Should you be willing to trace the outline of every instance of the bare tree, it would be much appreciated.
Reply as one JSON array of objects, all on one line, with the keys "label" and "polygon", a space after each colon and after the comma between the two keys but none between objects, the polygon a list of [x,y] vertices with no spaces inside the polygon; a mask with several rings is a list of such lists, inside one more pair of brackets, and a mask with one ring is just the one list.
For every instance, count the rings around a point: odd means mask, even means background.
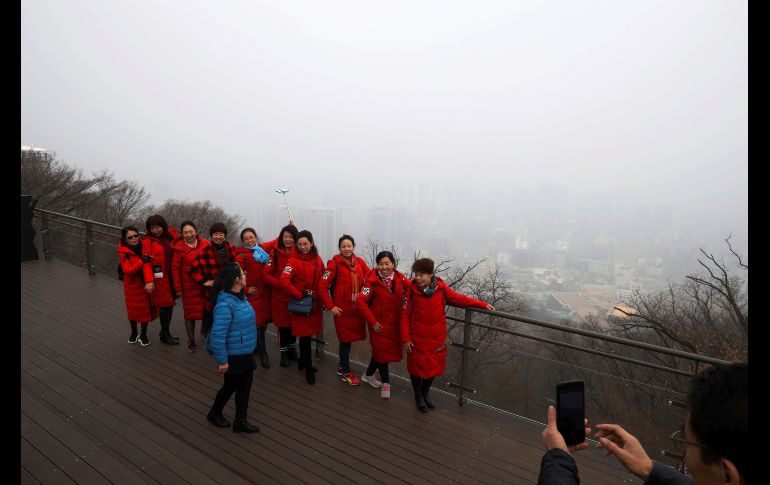
[{"label": "bare tree", "polygon": [[230,214],[220,207],[212,204],[209,200],[195,201],[169,199],[157,206],[153,205],[144,208],[136,223],[143,225],[146,218],[153,214],[161,214],[170,225],[178,229],[182,221],[189,220],[195,224],[201,237],[207,237],[210,226],[216,222],[224,223],[228,230],[228,239],[235,244],[239,244],[239,232],[245,221],[239,214]]},{"label": "bare tree", "polygon": [[376,257],[381,251],[389,251],[394,254],[395,261],[393,261],[395,267],[397,268],[400,260],[400,258],[392,242],[389,247],[379,241],[371,238],[367,238],[367,242],[361,255],[370,267],[373,268],[377,266]]}]

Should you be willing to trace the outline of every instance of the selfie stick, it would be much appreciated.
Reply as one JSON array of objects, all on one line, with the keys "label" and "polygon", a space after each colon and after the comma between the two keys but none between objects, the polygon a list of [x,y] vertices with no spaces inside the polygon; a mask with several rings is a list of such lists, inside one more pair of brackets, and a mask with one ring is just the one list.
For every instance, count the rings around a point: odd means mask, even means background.
[{"label": "selfie stick", "polygon": [[288,189],[276,189],[275,192],[278,193],[282,194],[284,199],[288,216],[290,221],[292,220],[287,201],[286,197],[286,193],[290,190]]}]

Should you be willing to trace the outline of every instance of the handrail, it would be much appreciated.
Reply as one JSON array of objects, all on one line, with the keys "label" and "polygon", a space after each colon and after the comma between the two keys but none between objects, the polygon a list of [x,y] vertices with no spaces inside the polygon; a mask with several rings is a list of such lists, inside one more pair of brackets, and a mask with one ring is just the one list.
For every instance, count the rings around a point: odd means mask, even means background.
[{"label": "handrail", "polygon": [[[96,273],[94,246],[96,242],[118,246],[110,242],[98,240],[94,238],[94,233],[113,238],[120,239],[121,235],[94,229],[94,226],[120,231],[121,227],[70,215],[55,212],[43,209],[33,208],[33,216],[41,219],[41,232],[43,247],[42,249],[46,260],[51,258],[50,229],[50,223],[55,223],[63,226],[76,228],[85,230],[85,241],[84,239],[86,258],[85,263],[91,276]],[[66,220],[82,223],[83,224],[74,224]],[[142,236],[146,234],[143,232],[139,231]],[[65,219],[60,221],[59,217]]]},{"label": "handrail", "polygon": [[[118,230],[119,232],[122,228],[121,227],[108,224],[78,217],[46,210],[42,209],[35,208],[33,212],[40,212],[40,213],[52,215],[91,224],[99,226]],[[64,224],[66,224],[60,221],[56,221]]]},{"label": "handrail", "polygon": [[[597,332],[539,320],[531,318],[498,311],[494,311],[478,308],[466,308],[467,311],[482,313],[503,318],[509,320],[522,322],[584,336],[652,351],[714,365],[728,365],[730,362],[718,359],[669,348],[625,338],[602,334]],[[477,326],[505,333],[516,335],[513,331],[497,327],[492,327],[481,323],[471,322],[471,324]],[[464,321],[455,317],[447,316],[447,318],[457,321]]]}]

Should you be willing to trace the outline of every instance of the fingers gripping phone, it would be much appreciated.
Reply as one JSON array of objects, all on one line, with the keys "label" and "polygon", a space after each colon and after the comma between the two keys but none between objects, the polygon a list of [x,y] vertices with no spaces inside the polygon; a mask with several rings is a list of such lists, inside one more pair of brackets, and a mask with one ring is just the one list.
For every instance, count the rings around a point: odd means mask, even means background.
[{"label": "fingers gripping phone", "polygon": [[562,435],[567,445],[570,446],[579,444],[585,441],[585,416],[584,383],[581,381],[571,381],[561,383],[557,385],[557,405],[556,409],[557,417],[557,429]]}]

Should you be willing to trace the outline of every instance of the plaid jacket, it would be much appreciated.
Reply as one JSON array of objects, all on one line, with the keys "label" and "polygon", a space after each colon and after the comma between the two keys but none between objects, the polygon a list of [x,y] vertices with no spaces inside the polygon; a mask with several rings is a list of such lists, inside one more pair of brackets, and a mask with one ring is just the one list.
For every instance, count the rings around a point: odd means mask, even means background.
[{"label": "plaid jacket", "polygon": [[190,275],[197,283],[202,284],[209,280],[213,280],[217,275],[225,263],[235,261],[235,247],[227,241],[225,241],[226,253],[226,260],[222,262],[218,251],[214,248],[213,243],[198,250],[190,270]]},{"label": "plaid jacket", "polygon": [[190,275],[197,283],[201,285],[201,292],[204,299],[204,310],[211,310],[213,307],[212,299],[214,298],[213,287],[207,287],[202,284],[209,280],[214,280],[225,263],[234,261],[235,251],[235,247],[227,241],[224,242],[226,250],[226,260],[222,261],[218,251],[214,248],[213,243],[197,250],[190,271]]}]

